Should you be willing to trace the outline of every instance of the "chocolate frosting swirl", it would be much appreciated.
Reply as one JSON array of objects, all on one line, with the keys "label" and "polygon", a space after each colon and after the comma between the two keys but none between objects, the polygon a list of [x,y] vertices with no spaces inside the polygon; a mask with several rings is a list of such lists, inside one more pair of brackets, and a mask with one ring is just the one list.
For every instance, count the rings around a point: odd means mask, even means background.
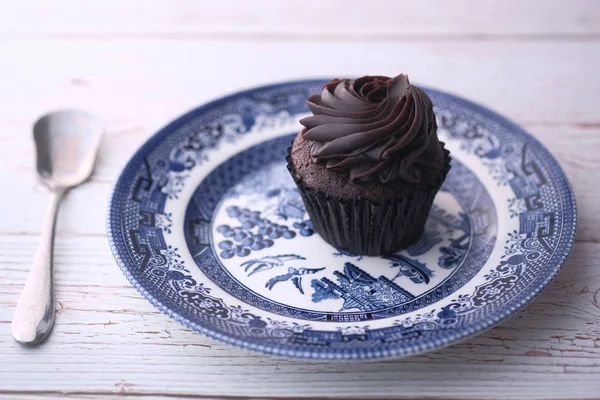
[{"label": "chocolate frosting swirl", "polygon": [[348,79],[334,79],[324,86],[321,94],[308,97],[307,104],[313,115],[299,121],[305,128],[302,133],[303,138],[315,142],[310,154],[314,162],[324,164],[327,169],[348,171],[352,181],[367,182],[377,181],[384,183],[399,181],[418,184],[425,169],[436,168],[439,164],[441,150],[437,135],[437,128],[431,100],[422,90],[410,84],[407,76],[402,74],[392,78],[381,76],[365,76],[352,81]]}]

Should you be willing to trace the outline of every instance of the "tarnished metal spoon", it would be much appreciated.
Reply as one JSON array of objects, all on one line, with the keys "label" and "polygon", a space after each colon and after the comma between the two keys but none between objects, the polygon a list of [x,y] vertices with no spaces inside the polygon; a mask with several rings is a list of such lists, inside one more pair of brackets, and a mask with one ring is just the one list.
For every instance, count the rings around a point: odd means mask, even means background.
[{"label": "tarnished metal spoon", "polygon": [[47,337],[54,323],[55,305],[53,283],[53,243],[57,211],[61,200],[68,190],[84,182],[92,173],[104,128],[101,121],[89,113],[75,110],[65,110],[50,113],[42,117],[34,124],[33,134],[37,152],[37,169],[40,179],[52,191],[52,197],[33,263],[27,281],[16,308],[12,323],[12,332],[15,339],[24,344],[39,344]]}]

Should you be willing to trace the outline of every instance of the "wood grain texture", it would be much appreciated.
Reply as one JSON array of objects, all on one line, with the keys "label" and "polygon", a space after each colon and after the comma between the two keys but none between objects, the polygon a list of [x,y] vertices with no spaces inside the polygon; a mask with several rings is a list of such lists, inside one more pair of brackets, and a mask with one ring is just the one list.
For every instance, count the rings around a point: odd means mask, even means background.
[{"label": "wood grain texture", "polygon": [[233,0],[209,1],[179,0],[137,0],[133,1],[107,0],[101,2],[73,0],[56,0],[52,2],[29,1],[12,4],[0,16],[0,37],[23,39],[71,39],[80,40],[105,38],[162,39],[229,39],[283,41],[320,39],[353,40],[357,41],[382,40],[386,41],[432,39],[445,40],[588,40],[596,38],[600,33],[600,13],[595,0],[485,0],[423,1],[401,0],[374,0],[370,1],[342,0],[328,1],[326,6],[319,0],[289,1],[267,0],[255,0],[251,2]]},{"label": "wood grain texture", "polygon": [[28,123],[40,113],[51,107],[79,106],[91,109],[104,117],[111,125],[124,119],[162,123],[185,110],[215,97],[245,88],[289,79],[311,77],[359,76],[365,73],[393,75],[406,70],[415,82],[457,93],[489,106],[521,123],[560,124],[600,127],[600,118],[597,105],[600,97],[600,81],[593,76],[600,68],[600,41],[567,43],[563,42],[524,42],[512,43],[462,42],[451,44],[438,41],[419,43],[388,43],[376,41],[360,48],[360,56],[347,57],[357,52],[357,44],[322,41],[315,42],[281,43],[210,40],[205,42],[152,40],[142,42],[126,39],[117,41],[0,41],[0,53],[5,55],[0,66],[0,102],[11,105],[11,113],[1,113],[5,125],[20,122]]},{"label": "wood grain texture", "polygon": [[[324,8],[319,0],[238,2],[109,0],[98,2],[69,0],[0,2],[0,146],[7,150],[0,159],[0,190],[7,194],[0,201],[0,399],[100,399],[130,397],[143,399],[202,398],[334,398],[559,399],[600,398],[600,177],[600,78],[600,3],[593,0],[559,1],[473,0],[437,1],[332,1]],[[128,283],[115,264],[107,244],[104,219],[111,188],[123,165],[144,140],[169,120],[204,101],[244,88],[294,78],[389,74],[409,72],[413,80],[456,93],[486,105],[524,126],[557,157],[575,189],[579,215],[577,242],[564,269],[546,291],[520,313],[490,331],[452,347],[403,360],[357,364],[329,364],[267,357],[223,345],[183,328],[153,308]],[[15,345],[10,334],[10,320],[32,260],[48,196],[46,190],[35,181],[31,123],[41,112],[62,107],[80,107],[101,115],[109,127],[92,180],[68,195],[59,214],[55,259],[58,308],[56,325],[49,342],[36,350]]]}]

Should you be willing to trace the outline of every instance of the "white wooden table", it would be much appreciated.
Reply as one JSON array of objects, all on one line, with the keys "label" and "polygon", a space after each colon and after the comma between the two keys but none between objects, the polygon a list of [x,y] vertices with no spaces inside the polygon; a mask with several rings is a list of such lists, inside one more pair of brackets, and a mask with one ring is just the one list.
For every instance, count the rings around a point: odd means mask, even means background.
[{"label": "white wooden table", "polygon": [[[44,1],[0,2],[0,191],[0,396],[12,399],[86,398],[101,399],[130,395],[136,398],[282,397],[463,398],[600,398],[600,111],[600,2],[593,0],[543,1],[490,0],[422,1],[242,1]],[[577,242],[567,263],[553,284],[532,304],[505,323],[477,337],[443,350],[396,361],[355,364],[328,364],[270,358],[223,345],[186,330],[153,308],[129,285],[114,262],[107,244],[104,219],[111,187],[124,164],[138,146],[171,118],[216,96],[263,83],[298,78],[408,72],[413,80],[454,92],[483,103],[523,125],[556,155],[574,186],[579,209]],[[35,349],[19,347],[10,336],[10,321],[33,256],[49,194],[35,179],[31,122],[50,109],[74,106],[95,112],[107,122],[108,132],[102,146],[97,171],[90,182],[68,195],[59,218],[55,260],[58,310],[53,334],[45,345]]]}]

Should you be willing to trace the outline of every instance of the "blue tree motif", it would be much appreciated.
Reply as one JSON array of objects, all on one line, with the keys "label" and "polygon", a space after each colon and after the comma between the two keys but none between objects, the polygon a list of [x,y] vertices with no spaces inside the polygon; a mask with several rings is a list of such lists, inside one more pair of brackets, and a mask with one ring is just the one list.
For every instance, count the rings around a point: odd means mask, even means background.
[{"label": "blue tree motif", "polygon": [[337,291],[335,287],[316,279],[311,280],[311,286],[314,290],[311,298],[314,303],[317,303],[325,300],[332,299],[338,299],[341,297],[341,293]]},{"label": "blue tree motif", "polygon": [[[226,210],[227,215],[231,218],[237,219],[242,225],[235,227],[225,224],[218,226],[216,230],[227,239],[218,243],[218,247],[222,249],[220,256],[226,259],[233,258],[234,256],[245,257],[254,251],[259,251],[273,246],[275,240],[282,238],[287,239],[293,239],[298,234],[294,230],[285,225],[278,224],[273,222],[267,218],[261,217],[261,212],[235,206],[229,206]],[[304,235],[302,229],[299,234]]]},{"label": "blue tree motif", "polygon": [[305,220],[304,221],[296,222],[293,223],[293,227],[299,230],[300,235],[305,237],[309,237],[313,235],[315,232],[314,227],[311,220]]},{"label": "blue tree motif", "polygon": [[440,251],[442,254],[438,260],[439,266],[445,269],[451,269],[457,266],[460,262],[464,254],[462,250],[452,246],[448,247],[441,247]]},{"label": "blue tree motif", "polygon": [[452,269],[459,265],[466,254],[469,246],[471,228],[467,214],[461,212],[455,220],[453,220],[453,226],[454,228],[463,232],[463,234],[457,238],[453,239],[450,239],[450,245],[441,247],[440,249],[441,255],[438,261],[438,265],[442,268],[447,269]]},{"label": "blue tree motif", "polygon": [[467,232],[458,238],[450,240],[450,246],[446,247],[441,247],[440,250],[442,254],[438,260],[439,266],[445,269],[451,269],[459,265],[462,260],[466,254],[469,244],[469,240],[470,234]]}]

